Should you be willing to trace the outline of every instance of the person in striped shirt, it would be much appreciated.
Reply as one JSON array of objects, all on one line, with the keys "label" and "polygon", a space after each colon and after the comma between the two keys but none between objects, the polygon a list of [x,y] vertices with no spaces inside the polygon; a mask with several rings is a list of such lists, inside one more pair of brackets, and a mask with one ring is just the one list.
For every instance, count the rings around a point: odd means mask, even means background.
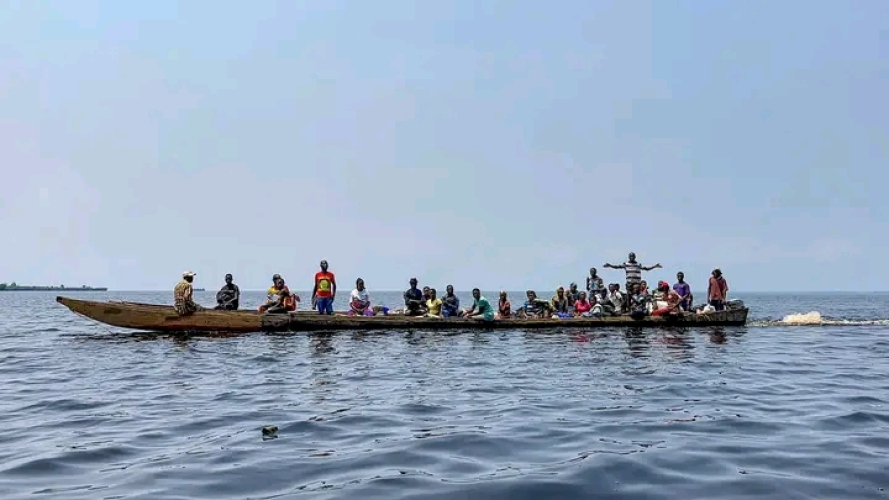
[{"label": "person in striped shirt", "polygon": [[624,269],[626,274],[626,289],[628,292],[632,289],[632,285],[641,284],[642,280],[642,271],[650,271],[656,269],[662,268],[661,264],[659,263],[652,266],[642,266],[636,259],[636,255],[634,252],[630,252],[628,256],[628,261],[619,265],[614,265],[607,263],[603,267],[615,269]]}]

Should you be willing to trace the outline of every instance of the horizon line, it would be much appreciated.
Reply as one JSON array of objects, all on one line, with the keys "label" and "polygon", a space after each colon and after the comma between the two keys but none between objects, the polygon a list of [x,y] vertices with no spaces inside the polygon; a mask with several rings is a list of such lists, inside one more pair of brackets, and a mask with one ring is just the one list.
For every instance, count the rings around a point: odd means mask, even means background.
[{"label": "horizon line", "polygon": [[[738,290],[740,291],[729,290],[729,293],[754,294],[785,294],[826,293],[889,293],[889,290]],[[38,292],[58,292],[71,291],[105,293],[110,292],[172,292],[172,289],[120,289],[94,290],[82,290],[78,288],[67,288],[63,289],[43,290],[32,290]],[[367,291],[382,293],[403,293],[405,290],[393,289],[377,289]],[[549,289],[541,288],[527,288],[522,290],[504,290],[508,292],[524,292],[528,290],[540,291]],[[266,292],[268,289],[241,289],[242,292]],[[454,292],[462,292],[471,293],[471,289],[462,290],[456,288]],[[292,289],[298,292],[312,292],[308,289],[304,290],[296,289]],[[208,292],[212,290],[205,287],[198,287]],[[481,289],[483,291],[500,291],[497,289],[485,290]],[[6,290],[12,292],[19,290]],[[587,291],[583,289],[578,289],[581,291]],[[555,288],[551,290],[555,293]],[[350,293],[352,288],[349,288]]]}]

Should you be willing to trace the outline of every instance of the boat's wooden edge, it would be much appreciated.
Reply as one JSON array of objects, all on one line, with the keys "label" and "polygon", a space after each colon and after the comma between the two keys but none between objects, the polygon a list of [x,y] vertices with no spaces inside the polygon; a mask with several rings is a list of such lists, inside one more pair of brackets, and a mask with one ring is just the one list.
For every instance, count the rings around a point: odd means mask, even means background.
[{"label": "boat's wooden edge", "polygon": [[675,327],[684,328],[714,326],[745,326],[749,312],[748,308],[684,317],[646,317],[638,320],[626,317],[546,319],[509,319],[484,322],[455,318],[451,319],[416,317],[397,315],[366,317],[349,316],[343,313],[331,316],[323,316],[310,311],[287,314],[261,314],[255,311],[227,311],[209,310],[183,317],[176,315],[171,306],[118,302],[100,302],[57,296],[56,301],[77,313],[102,323],[124,328],[154,331],[204,331],[244,333],[266,331],[351,331],[374,330],[500,330],[504,329],[527,330],[554,330],[566,328],[592,329],[605,328],[642,328]]}]

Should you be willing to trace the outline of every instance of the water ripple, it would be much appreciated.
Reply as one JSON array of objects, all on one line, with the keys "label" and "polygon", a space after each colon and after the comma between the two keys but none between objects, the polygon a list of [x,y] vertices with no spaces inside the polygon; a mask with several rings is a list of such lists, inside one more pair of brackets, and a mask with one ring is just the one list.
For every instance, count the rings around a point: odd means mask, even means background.
[{"label": "water ripple", "polygon": [[[887,499],[889,454],[889,344],[886,328],[878,324],[692,330],[571,332],[540,335],[525,332],[304,335],[252,335],[229,338],[178,339],[107,329],[51,306],[51,296],[8,294],[0,296],[6,334],[0,344],[0,498],[119,499],[280,499],[293,498],[440,499],[713,498],[824,498]],[[823,304],[784,298],[783,311],[822,310],[826,316],[878,319],[882,305],[837,304],[835,297]],[[753,307],[761,299],[765,317],[781,317],[774,296],[744,299]],[[279,428],[269,436],[260,431],[268,424]],[[162,296],[129,300],[163,302]]]}]

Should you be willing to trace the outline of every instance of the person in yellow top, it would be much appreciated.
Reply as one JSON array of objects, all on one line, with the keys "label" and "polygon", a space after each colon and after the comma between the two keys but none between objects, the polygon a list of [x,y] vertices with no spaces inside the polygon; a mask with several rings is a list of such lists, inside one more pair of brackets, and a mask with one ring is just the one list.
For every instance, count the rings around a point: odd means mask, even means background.
[{"label": "person in yellow top", "polygon": [[431,317],[441,317],[442,304],[442,300],[437,297],[437,291],[433,288],[429,288],[429,297],[426,301],[427,312],[426,316]]}]

